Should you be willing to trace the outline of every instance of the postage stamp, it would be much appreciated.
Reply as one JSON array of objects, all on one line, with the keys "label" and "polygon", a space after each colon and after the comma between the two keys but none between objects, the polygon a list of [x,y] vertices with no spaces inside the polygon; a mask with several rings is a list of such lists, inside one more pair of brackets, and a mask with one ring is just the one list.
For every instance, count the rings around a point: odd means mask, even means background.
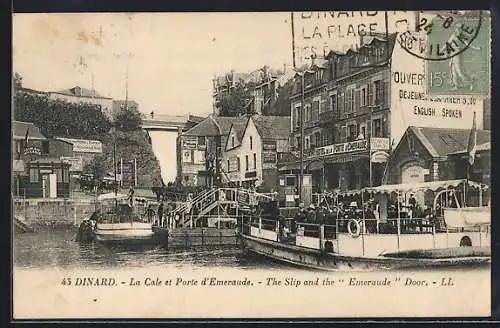
[{"label": "postage stamp", "polygon": [[[443,23],[443,17],[436,17],[433,22],[435,32],[430,35],[428,41],[429,49],[434,44],[438,45],[444,42],[442,47],[451,51],[452,55],[445,60],[427,62],[427,86],[429,95],[469,95],[488,96],[490,88],[490,63],[491,59],[490,46],[490,16],[484,13],[480,16],[472,17],[456,17],[454,30],[450,36],[449,29],[445,28],[446,18]],[[453,20],[452,16],[448,16],[447,20]],[[444,41],[446,37],[450,38]]]},{"label": "postage stamp", "polygon": [[490,19],[489,12],[483,11],[468,11],[462,12],[448,11],[429,16],[421,15],[415,31],[408,31],[399,36],[399,42],[408,53],[424,60],[426,64],[426,82],[427,92],[429,96],[444,95],[463,95],[488,96],[490,87],[490,26]]}]

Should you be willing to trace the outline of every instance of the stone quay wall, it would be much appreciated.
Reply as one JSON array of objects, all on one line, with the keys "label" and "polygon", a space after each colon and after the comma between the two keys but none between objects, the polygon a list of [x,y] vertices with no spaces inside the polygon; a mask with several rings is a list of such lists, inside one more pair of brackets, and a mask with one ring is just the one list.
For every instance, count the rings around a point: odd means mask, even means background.
[{"label": "stone quay wall", "polygon": [[36,230],[59,228],[65,228],[73,226],[78,226],[84,219],[88,219],[95,210],[95,201],[91,200],[67,199],[15,199],[13,202],[13,215],[29,226]]}]

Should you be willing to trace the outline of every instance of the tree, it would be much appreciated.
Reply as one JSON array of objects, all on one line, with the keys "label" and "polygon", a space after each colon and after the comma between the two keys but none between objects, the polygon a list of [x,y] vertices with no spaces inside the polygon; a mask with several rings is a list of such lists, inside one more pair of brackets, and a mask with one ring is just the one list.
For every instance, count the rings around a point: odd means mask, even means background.
[{"label": "tree", "polygon": [[103,157],[100,155],[96,155],[96,156],[92,158],[92,160],[85,165],[83,169],[84,173],[92,175],[93,179],[97,182],[102,181],[106,172],[105,162]]},{"label": "tree", "polygon": [[219,116],[238,116],[246,114],[253,114],[253,106],[247,106],[250,99],[252,98],[249,86],[244,84],[244,83],[240,81],[236,83],[235,87],[231,89],[220,97],[219,102],[220,109]]},{"label": "tree", "polygon": [[[289,81],[281,86],[277,88],[278,89],[270,94],[271,99],[267,106],[263,110],[263,114],[273,116],[290,116],[291,110],[291,103],[290,98],[292,94],[293,86],[293,81]],[[277,94],[273,93],[276,92]]]},{"label": "tree", "polygon": [[142,124],[142,120],[141,113],[135,108],[128,107],[126,108],[123,107],[116,112],[113,119],[113,123],[116,128],[121,131],[132,131],[140,129]]}]

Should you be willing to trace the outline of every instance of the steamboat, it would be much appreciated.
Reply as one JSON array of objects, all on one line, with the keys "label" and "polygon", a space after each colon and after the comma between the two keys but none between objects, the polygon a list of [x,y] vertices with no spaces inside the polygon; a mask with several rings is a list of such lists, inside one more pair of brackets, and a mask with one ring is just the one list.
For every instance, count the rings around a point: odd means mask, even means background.
[{"label": "steamboat", "polygon": [[[488,265],[491,261],[490,237],[491,217],[490,205],[483,206],[482,193],[487,186],[467,180],[452,180],[412,184],[386,185],[361,189],[346,195],[338,194],[334,199],[338,203],[331,207],[326,200],[321,204],[324,214],[321,219],[310,220],[303,216],[290,217],[279,208],[277,202],[260,203],[258,213],[241,218],[241,240],[245,250],[276,260],[303,267],[325,270],[361,270],[398,269],[418,267],[467,266]],[[457,195],[462,188],[475,188],[479,195],[478,206],[465,206],[465,195],[460,201]],[[410,194],[412,198],[415,192],[432,201],[432,205],[424,209],[413,202],[411,206],[404,205],[402,200]],[[346,210],[339,201],[342,196],[357,197],[361,200],[361,209],[356,207],[357,202],[352,202]],[[376,200],[376,211],[369,210]]]}]

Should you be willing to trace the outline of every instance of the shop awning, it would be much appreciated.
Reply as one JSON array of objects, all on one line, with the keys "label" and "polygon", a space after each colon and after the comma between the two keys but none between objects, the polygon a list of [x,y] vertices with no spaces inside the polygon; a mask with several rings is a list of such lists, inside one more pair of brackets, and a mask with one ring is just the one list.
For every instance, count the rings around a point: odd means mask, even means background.
[{"label": "shop awning", "polygon": [[[405,192],[410,192],[425,191],[429,190],[434,191],[451,188],[455,188],[462,184],[466,183],[467,180],[460,179],[458,180],[434,181],[431,182],[415,183],[400,184],[384,185],[376,187],[366,188],[368,192],[376,193],[380,193]],[[484,184],[479,183],[469,180],[468,185],[474,188],[483,189],[489,188]]]}]

